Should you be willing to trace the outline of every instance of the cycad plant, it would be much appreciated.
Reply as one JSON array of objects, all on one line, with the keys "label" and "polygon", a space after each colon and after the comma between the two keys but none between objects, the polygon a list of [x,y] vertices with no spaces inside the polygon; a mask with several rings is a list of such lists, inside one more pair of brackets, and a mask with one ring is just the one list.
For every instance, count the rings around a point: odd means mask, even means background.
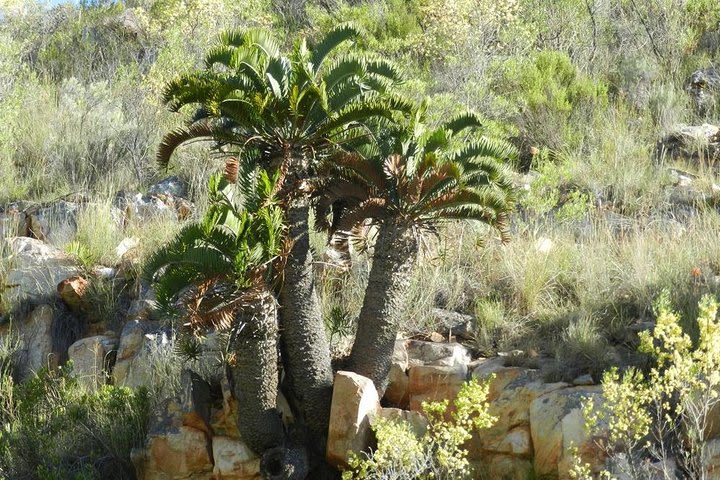
[{"label": "cycad plant", "polygon": [[164,98],[172,110],[177,111],[188,105],[196,107],[188,125],[166,134],[159,150],[158,160],[161,165],[167,165],[175,148],[186,142],[205,139],[213,141],[216,152],[237,156],[243,164],[259,165],[271,172],[279,172],[275,193],[284,210],[290,246],[280,288],[283,363],[286,368],[290,399],[313,436],[320,452],[324,452],[324,441],[329,421],[332,378],[329,349],[314,284],[308,227],[309,205],[307,181],[315,175],[318,161],[373,133],[368,124],[391,119],[408,108],[407,104],[389,94],[389,90],[399,77],[399,73],[392,65],[380,58],[356,54],[337,54],[338,47],[356,37],[359,32],[350,25],[341,25],[330,32],[315,45],[309,46],[303,39],[288,56],[281,53],[279,42],[262,30],[234,31],[222,35],[220,43],[207,55],[205,68],[181,77],[168,85]]},{"label": "cycad plant", "polygon": [[184,227],[171,242],[153,254],[144,270],[153,287],[161,310],[173,318],[181,320],[183,329],[195,331],[211,328],[228,329],[231,333],[228,348],[227,374],[235,397],[242,407],[238,412],[238,426],[246,443],[260,455],[269,449],[283,445],[285,441],[283,425],[277,409],[278,377],[278,323],[276,302],[272,290],[278,266],[282,261],[284,238],[283,214],[273,198],[274,179],[263,171],[258,171],[251,188],[240,189],[229,183],[219,174],[210,179],[210,206],[202,221]]},{"label": "cycad plant", "polygon": [[[420,106],[405,126],[395,130],[387,130],[378,143],[370,144],[364,154],[339,154],[325,164],[325,170],[315,183],[315,210],[317,226],[330,230],[348,230],[370,218],[379,226],[368,283],[358,321],[358,330],[347,365],[348,369],[372,379],[379,391],[384,392],[400,318],[404,310],[414,265],[418,254],[420,235],[442,223],[457,220],[475,220],[495,228],[504,242],[509,236],[509,214],[514,207],[514,196],[509,167],[516,154],[515,149],[506,142],[482,136],[482,121],[475,114],[466,113],[436,128],[431,128],[424,123],[425,106]],[[341,201],[344,208],[332,210]]]}]

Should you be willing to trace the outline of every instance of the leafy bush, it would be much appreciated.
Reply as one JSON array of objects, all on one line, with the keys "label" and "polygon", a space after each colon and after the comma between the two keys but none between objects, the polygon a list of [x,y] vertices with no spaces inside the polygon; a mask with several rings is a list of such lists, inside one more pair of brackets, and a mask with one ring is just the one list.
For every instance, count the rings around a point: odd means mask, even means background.
[{"label": "leafy bush", "polygon": [[449,400],[438,402],[424,402],[421,407],[427,416],[428,428],[422,436],[418,436],[413,427],[406,422],[375,418],[373,427],[377,440],[377,448],[370,453],[359,456],[353,453],[349,459],[350,469],[343,473],[343,480],[360,479],[390,480],[445,479],[467,478],[471,472],[467,456],[468,452],[462,447],[472,436],[472,431],[491,427],[497,419],[489,414],[487,400],[489,385],[473,379],[462,386],[450,409]]},{"label": "leafy bush", "polygon": [[73,379],[70,365],[55,371],[42,370],[23,384],[14,384],[8,374],[1,377],[0,430],[0,477],[17,479],[135,479],[134,469],[130,459],[130,450],[143,442],[147,429],[149,398],[145,390],[134,392],[127,388],[104,386],[95,392],[87,392]]},{"label": "leafy bush", "polygon": [[[652,331],[645,331],[640,334],[641,340],[640,351],[650,355],[656,364],[646,375],[633,367],[621,374],[615,367],[603,375],[603,402],[586,401],[583,408],[588,427],[592,434],[607,437],[607,443],[601,444],[608,455],[623,454],[626,460],[624,470],[605,473],[630,475],[640,479],[649,462],[675,460],[686,478],[706,478],[705,465],[708,429],[713,428],[709,417],[720,401],[720,320],[716,317],[720,303],[713,297],[705,295],[700,302],[697,323],[699,335],[695,345],[688,334],[684,332],[678,315],[672,311],[669,294],[665,291],[656,302],[656,323]],[[588,479],[586,465],[578,462],[574,478]]]},{"label": "leafy bush", "polygon": [[577,146],[583,138],[583,127],[592,121],[596,109],[605,107],[608,101],[606,86],[579,72],[567,55],[556,51],[542,51],[530,58],[510,58],[502,64],[500,77],[493,86],[495,91],[502,96],[511,119],[520,129],[525,142],[529,145],[544,146],[557,150],[567,146]]}]

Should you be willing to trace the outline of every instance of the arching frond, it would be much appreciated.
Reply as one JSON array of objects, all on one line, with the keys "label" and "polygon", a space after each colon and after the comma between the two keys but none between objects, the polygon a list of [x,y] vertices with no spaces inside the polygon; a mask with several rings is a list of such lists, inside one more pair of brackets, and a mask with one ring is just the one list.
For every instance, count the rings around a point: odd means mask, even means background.
[{"label": "arching frond", "polygon": [[335,27],[322,38],[319,43],[312,48],[312,64],[317,71],[321,66],[328,54],[341,44],[360,36],[360,30],[355,24],[349,23],[345,23]]},{"label": "arching frond", "polygon": [[207,120],[203,120],[187,127],[178,128],[166,134],[163,138],[157,152],[156,160],[161,168],[166,168],[173,153],[178,146],[191,140],[213,140],[229,144],[236,143],[238,139],[234,132]]}]

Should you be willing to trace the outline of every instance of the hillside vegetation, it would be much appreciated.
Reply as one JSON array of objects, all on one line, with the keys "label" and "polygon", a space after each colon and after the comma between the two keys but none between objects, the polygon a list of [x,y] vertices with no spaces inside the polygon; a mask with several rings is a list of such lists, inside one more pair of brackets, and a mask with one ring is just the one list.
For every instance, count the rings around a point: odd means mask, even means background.
[{"label": "hillside vegetation", "polygon": [[[409,336],[449,335],[441,320],[457,312],[475,319],[464,341],[479,357],[518,350],[511,360],[522,366],[543,364],[546,381],[568,381],[589,373],[597,382],[610,367],[649,364],[649,356],[638,354],[639,332],[651,330],[656,317],[655,302],[663,293],[695,343],[701,335],[695,322],[703,296],[720,294],[720,130],[720,69],[720,3],[712,0],[97,0],[55,6],[30,0],[0,0],[0,215],[35,210],[65,201],[82,205],[72,230],[55,229],[46,240],[78,259],[88,272],[98,265],[115,266],[115,249],[125,238],[137,239],[137,255],[122,294],[99,281],[92,291],[93,315],[108,319],[119,316],[129,291],[145,288],[141,273],[148,259],[189,221],[201,220],[209,207],[208,178],[226,164],[201,141],[180,146],[166,170],[155,159],[164,134],[184,123],[193,113],[189,108],[170,113],[164,95],[167,82],[203,67],[205,56],[221,32],[235,27],[272,32],[289,52],[301,36],[313,43],[344,22],[353,22],[365,35],[338,48],[380,56],[396,65],[406,79],[397,88],[408,99],[427,102],[427,124],[434,126],[468,109],[480,114],[486,132],[513,145],[519,153],[512,167],[518,202],[510,222],[508,244],[487,226],[464,223],[436,226],[422,240],[399,330]],[[320,306],[335,359],[348,355],[372,264],[364,241],[353,243],[350,271],[328,268],[327,235],[313,231],[311,238]],[[171,174],[183,184],[188,207],[175,203],[180,218],[111,220],[118,198],[147,190]],[[152,394],[121,391],[78,401],[103,415],[108,403],[132,399],[127,411],[146,407]],[[0,326],[26,312],[12,300],[2,273],[12,268],[8,259],[0,260]],[[50,382],[62,398],[75,396],[62,372],[35,382]],[[179,353],[192,353],[192,344],[179,344]]]}]

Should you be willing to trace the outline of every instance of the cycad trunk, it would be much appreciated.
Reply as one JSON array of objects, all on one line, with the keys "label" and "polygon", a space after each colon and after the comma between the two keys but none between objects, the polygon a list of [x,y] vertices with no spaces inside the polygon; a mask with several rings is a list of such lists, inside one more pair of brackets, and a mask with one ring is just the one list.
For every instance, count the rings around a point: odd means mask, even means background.
[{"label": "cycad trunk", "polygon": [[284,364],[291,393],[303,420],[312,436],[311,443],[319,452],[324,452],[329,420],[333,376],[331,367],[329,346],[314,284],[312,253],[310,248],[308,224],[309,207],[307,198],[302,197],[291,200],[287,210],[288,234],[293,243],[285,266],[280,295],[281,305],[282,332],[281,341]]},{"label": "cycad trunk", "polygon": [[242,308],[231,334],[227,371],[233,394],[239,405],[237,423],[243,439],[252,450],[259,454],[284,444],[284,429],[281,417],[277,409],[278,379],[278,355],[277,350],[278,328],[277,308],[274,297],[268,292],[262,292],[257,300]]},{"label": "cycad trunk", "polygon": [[372,265],[362,307],[358,319],[358,329],[348,362],[349,370],[372,379],[381,397],[386,387],[392,359],[392,355],[401,317],[405,308],[411,280],[411,275],[418,251],[417,239],[411,228],[390,222],[381,225],[374,249]]}]

